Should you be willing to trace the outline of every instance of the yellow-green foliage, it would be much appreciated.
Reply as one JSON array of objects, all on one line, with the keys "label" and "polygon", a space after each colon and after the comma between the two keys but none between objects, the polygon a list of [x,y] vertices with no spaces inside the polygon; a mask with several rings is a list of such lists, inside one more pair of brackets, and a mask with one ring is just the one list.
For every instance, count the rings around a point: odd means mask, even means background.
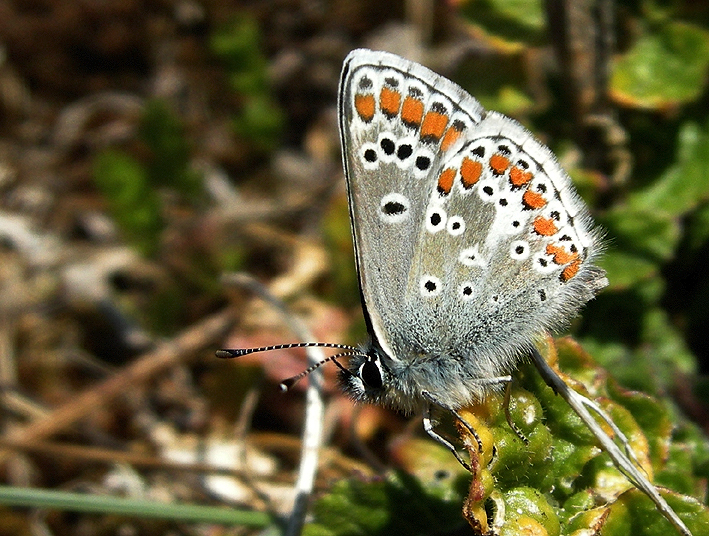
[{"label": "yellow-green foliage", "polygon": [[[476,430],[485,448],[478,458],[477,445],[467,436],[462,440],[472,446],[474,477],[463,470],[446,450],[428,439],[412,440],[396,452],[407,472],[368,482],[355,477],[339,483],[314,505],[315,522],[306,529],[305,535],[343,536],[357,534],[431,534],[466,525],[460,510],[464,508],[471,525],[503,535],[533,534],[554,536],[561,535],[603,534],[609,536],[669,536],[675,532],[649,499],[614,468],[609,457],[596,446],[595,438],[561,397],[556,396],[530,364],[524,364],[516,375],[510,402],[511,419],[529,441],[524,443],[506,422],[501,397],[491,397],[487,402],[461,413]],[[706,484],[709,473],[709,446],[699,430],[686,422],[674,427],[671,406],[647,395],[621,389],[576,343],[567,338],[558,342],[558,362],[567,382],[598,401],[628,438],[647,474],[658,484],[677,489],[661,493],[696,536],[709,534],[709,510],[706,506]],[[557,350],[550,346],[547,351],[553,364]]]}]

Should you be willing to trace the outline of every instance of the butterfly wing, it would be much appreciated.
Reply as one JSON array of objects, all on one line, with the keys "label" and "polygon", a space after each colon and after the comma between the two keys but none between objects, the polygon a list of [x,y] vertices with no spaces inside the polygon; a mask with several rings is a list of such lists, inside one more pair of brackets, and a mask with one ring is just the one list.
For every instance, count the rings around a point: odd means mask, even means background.
[{"label": "butterfly wing", "polygon": [[467,371],[477,378],[490,378],[508,373],[522,350],[529,347],[540,333],[562,327],[606,282],[604,273],[592,264],[599,250],[599,235],[593,229],[586,207],[574,191],[569,177],[561,168],[552,153],[515,121],[490,111],[467,137],[463,147],[449,158],[444,159],[428,187],[426,213],[417,240],[402,312],[405,316],[420,315],[421,320],[414,328],[406,327],[401,336],[425,348],[428,355],[445,355],[468,361]]},{"label": "butterfly wing", "polygon": [[444,407],[459,407],[479,398],[512,369],[516,359],[545,330],[557,328],[570,319],[606,282],[603,272],[592,265],[599,248],[598,239],[584,205],[551,152],[515,121],[496,113],[484,111],[478,102],[458,86],[419,65],[387,53],[357,50],[346,59],[340,86],[340,126],[358,270],[364,308],[370,331],[386,355],[392,406],[414,407],[413,401],[425,391]]},{"label": "butterfly wing", "polygon": [[423,219],[429,201],[427,185],[434,170],[440,168],[445,153],[454,152],[462,146],[462,134],[481,120],[483,110],[479,103],[456,85],[429,70],[391,54],[356,49],[345,60],[340,84],[339,103],[340,130],[359,278],[365,312],[371,333],[391,359],[407,358],[410,348],[392,327],[402,325],[409,276],[419,243]]}]

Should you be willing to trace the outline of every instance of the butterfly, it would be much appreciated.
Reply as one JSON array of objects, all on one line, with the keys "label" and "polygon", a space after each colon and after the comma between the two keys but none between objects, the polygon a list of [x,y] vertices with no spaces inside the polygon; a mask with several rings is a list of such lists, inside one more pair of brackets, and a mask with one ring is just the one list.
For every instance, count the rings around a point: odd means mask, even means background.
[{"label": "butterfly", "polygon": [[[588,408],[600,415],[623,441],[624,436],[596,404],[572,391],[546,364],[534,346],[542,335],[563,328],[594,295],[608,284],[604,271],[594,264],[602,250],[601,235],[569,178],[551,151],[515,120],[487,109],[459,86],[423,66],[389,53],[361,49],[351,52],[344,61],[338,95],[339,128],[361,298],[369,339],[361,348],[320,342],[219,351],[220,358],[280,348],[316,346],[339,348],[344,352],[327,358],[340,368],[339,381],[346,392],[357,401],[379,404],[408,413],[423,413],[425,430],[459,457],[454,447],[435,431],[430,414],[432,407],[444,408],[462,421],[458,411],[507,386],[520,359],[530,355],[547,382],[572,405],[629,479],[651,497],[666,516],[685,536],[691,533],[630,458],[618,448],[588,412]],[[283,383],[286,388],[322,363]],[[347,367],[338,359],[347,358]]]},{"label": "butterfly", "polygon": [[362,302],[370,340],[364,351],[351,358],[349,369],[356,374],[340,374],[347,392],[358,400],[381,404],[409,412],[421,412],[431,403],[451,410],[467,406],[505,385],[520,356],[528,355],[538,335],[564,326],[593,295],[607,283],[604,272],[593,264],[599,248],[599,238],[586,209],[553,154],[516,121],[485,109],[461,87],[421,66],[382,52],[356,50],[345,59],[339,93],[340,132]]}]

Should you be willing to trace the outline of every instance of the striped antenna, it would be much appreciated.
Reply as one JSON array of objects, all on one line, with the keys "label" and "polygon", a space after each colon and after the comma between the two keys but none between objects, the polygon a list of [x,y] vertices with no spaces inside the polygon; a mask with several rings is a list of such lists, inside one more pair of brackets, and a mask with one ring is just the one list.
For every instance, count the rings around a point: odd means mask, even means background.
[{"label": "striped antenna", "polygon": [[336,360],[341,357],[349,357],[357,354],[350,352],[344,352],[339,354],[333,355],[326,358],[321,361],[314,364],[298,374],[282,381],[280,385],[281,390],[285,392],[291,388],[300,380],[321,366],[331,361],[336,364],[337,367],[346,374],[352,376],[353,373]]},{"label": "striped antenna", "polygon": [[347,345],[331,343],[313,342],[306,342],[302,343],[294,343],[243,349],[222,349],[216,351],[216,357],[224,359],[241,357],[250,354],[276,350],[281,350],[295,348],[322,347],[346,350],[356,354],[362,353],[358,348]]},{"label": "striped antenna", "polygon": [[318,347],[339,349],[347,351],[330,356],[312,365],[300,373],[282,381],[280,387],[282,391],[287,391],[300,380],[323,365],[329,362],[335,363],[338,368],[346,374],[350,375],[354,374],[341,364],[337,359],[343,357],[349,357],[362,354],[360,349],[352,346],[332,343],[312,342],[307,342],[303,343],[293,343],[251,348],[237,349],[222,349],[215,352],[217,358],[225,359],[236,358],[255,353],[296,348],[307,348]]}]

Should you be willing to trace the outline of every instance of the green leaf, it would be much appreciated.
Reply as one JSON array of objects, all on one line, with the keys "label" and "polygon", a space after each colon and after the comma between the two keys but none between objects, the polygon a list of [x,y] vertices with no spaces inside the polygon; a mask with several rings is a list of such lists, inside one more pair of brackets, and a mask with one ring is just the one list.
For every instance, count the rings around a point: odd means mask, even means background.
[{"label": "green leaf", "polygon": [[[623,536],[631,534],[635,536],[669,536],[677,532],[670,524],[657,510],[652,502],[641,491],[630,489],[618,498],[610,507],[610,513],[603,527],[603,534],[611,536]],[[665,499],[685,523],[694,536],[707,536],[709,532],[709,510],[695,499],[664,490],[662,494]]]},{"label": "green leaf", "polygon": [[520,534],[528,534],[531,527],[537,524],[543,528],[548,536],[558,536],[560,532],[560,524],[556,513],[545,498],[539,491],[532,488],[520,487],[512,490],[504,495],[506,523],[499,535],[504,536],[516,536]]},{"label": "green leaf", "polygon": [[385,479],[365,481],[354,478],[336,483],[330,492],[315,503],[312,511],[316,521],[305,526],[303,536],[379,536],[386,536],[394,534],[421,535],[443,533],[465,526],[465,522],[460,515],[462,498],[459,494],[455,500],[440,499],[435,493],[428,492],[419,481],[403,473],[397,473]]},{"label": "green leaf", "polygon": [[677,106],[697,99],[704,89],[706,82],[706,75],[709,64],[709,33],[693,24],[674,22],[663,24],[657,31],[642,35],[628,52],[617,61],[613,68],[610,83],[610,92],[612,97],[619,102],[628,106],[652,109],[660,109]]},{"label": "green leaf", "polygon": [[656,479],[657,483],[687,495],[692,495],[701,493],[693,479],[693,454],[690,445],[676,444],[670,447],[663,470],[656,474]]},{"label": "green leaf", "polygon": [[460,9],[461,15],[488,35],[489,44],[499,47],[509,47],[526,43],[538,43],[545,39],[546,22],[543,4],[541,0],[478,0],[461,4]]},{"label": "green leaf", "polygon": [[655,263],[633,254],[617,250],[612,250],[606,252],[600,259],[598,265],[607,272],[607,276],[610,283],[610,289],[616,291],[625,290],[649,279],[655,276],[659,273],[659,266]]},{"label": "green leaf", "polygon": [[[613,247],[617,247],[620,251],[614,253],[623,255],[630,251],[641,257],[649,260],[664,261],[672,257],[678,245],[681,235],[679,224],[668,212],[658,209],[651,205],[645,204],[641,206],[618,206],[608,212],[602,219],[603,225],[608,229],[609,235],[613,237]],[[609,275],[609,281],[614,282]]]},{"label": "green leaf", "polygon": [[631,412],[633,417],[648,438],[649,454],[655,470],[659,470],[667,458],[673,425],[670,414],[664,404],[646,394],[636,391],[622,389],[616,382],[612,381],[609,384],[609,392],[613,399]]},{"label": "green leaf", "polygon": [[696,208],[701,203],[709,200],[709,125],[704,129],[695,123],[687,122],[679,131],[675,163],[664,172],[651,186],[633,194],[629,199],[629,204],[637,210],[647,210],[657,215],[658,211],[674,216],[681,216]]},{"label": "green leaf", "polygon": [[[632,485],[615,467],[565,401],[548,388],[532,365],[524,362],[516,374],[510,395],[510,419],[529,441],[523,442],[505,421],[502,396],[491,396],[483,403],[459,411],[463,418],[475,429],[484,449],[479,453],[477,441],[463,427],[459,427],[463,444],[467,446],[474,471],[467,500],[463,501],[460,484],[472,477],[452,467],[450,452],[426,439],[408,439],[395,447],[395,457],[416,477],[398,473],[384,479],[361,480],[356,478],[336,483],[331,491],[318,500],[313,509],[314,522],[305,529],[306,536],[329,536],[398,534],[439,534],[462,530],[457,517],[461,507],[467,520],[484,534],[491,530],[500,535],[559,535],[602,534],[607,535],[658,534],[642,525],[648,521],[664,529],[664,536],[675,534],[645,495],[630,489]],[[549,349],[557,359],[564,379],[581,393],[596,399],[627,437],[650,476],[654,468],[664,475],[663,483],[674,483],[682,477],[681,490],[703,496],[704,472],[709,471],[709,445],[695,428],[684,426],[675,438],[666,406],[648,396],[619,389],[580,347],[569,339],[562,339]],[[691,497],[662,492],[698,536],[709,510]]]}]

